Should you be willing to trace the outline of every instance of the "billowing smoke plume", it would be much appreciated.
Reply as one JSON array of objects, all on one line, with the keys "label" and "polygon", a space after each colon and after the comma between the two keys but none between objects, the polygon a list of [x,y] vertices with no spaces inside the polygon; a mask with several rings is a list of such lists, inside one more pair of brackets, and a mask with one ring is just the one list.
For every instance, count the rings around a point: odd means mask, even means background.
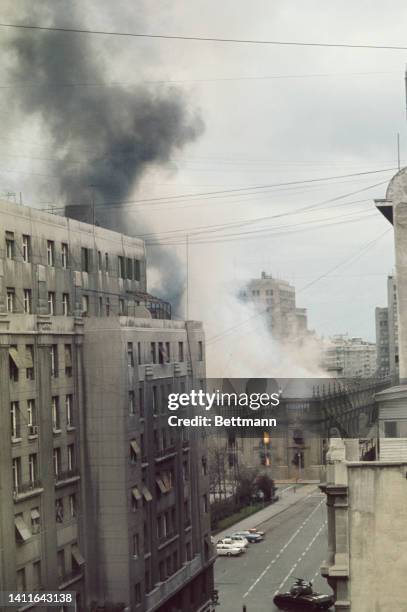
[{"label": "billowing smoke plume", "polygon": [[[71,217],[92,221],[90,201],[94,199],[97,223],[136,236],[148,229],[143,219],[134,227],[129,226],[128,207],[125,202],[147,168],[154,164],[166,164],[173,153],[198,137],[204,128],[199,117],[190,113],[180,92],[176,89],[154,90],[143,85],[127,88],[106,85],[98,86],[108,81],[106,67],[92,45],[92,37],[82,34],[21,30],[8,42],[13,54],[9,80],[36,84],[19,89],[18,102],[23,118],[32,115],[41,120],[46,130],[53,156],[65,161],[58,166],[58,189]],[[152,265],[161,266],[161,278],[166,278],[166,286],[161,289],[177,301],[183,282],[179,275],[179,267],[170,254],[154,249]],[[22,21],[44,25],[60,25],[67,16],[56,1],[54,10],[47,10],[30,3],[30,13],[22,17]],[[69,23],[75,23],[76,18],[69,2]],[[133,71],[137,76],[139,58],[134,59]],[[84,23],[78,16],[77,23]]]}]

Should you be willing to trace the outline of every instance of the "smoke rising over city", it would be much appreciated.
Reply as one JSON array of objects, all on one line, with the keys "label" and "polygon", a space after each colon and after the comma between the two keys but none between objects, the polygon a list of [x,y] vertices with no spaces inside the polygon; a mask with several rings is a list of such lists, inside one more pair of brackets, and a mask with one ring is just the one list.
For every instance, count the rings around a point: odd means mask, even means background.
[{"label": "smoke rising over city", "polygon": [[[91,38],[77,33],[15,31],[7,42],[10,56],[9,81],[28,84],[17,91],[18,119],[33,117],[41,123],[49,144],[49,152],[63,162],[58,165],[58,192],[70,217],[92,222],[92,202],[95,207],[95,220],[101,225],[137,236],[150,228],[141,218],[133,228],[129,220],[126,203],[146,170],[153,165],[166,164],[173,153],[198,137],[203,132],[203,123],[200,117],[188,109],[186,99],[177,88],[152,88],[142,84],[128,88],[107,84],[107,69],[103,60],[92,46]],[[176,310],[184,287],[175,256],[155,247],[149,258],[150,265],[161,267],[161,296],[174,301]],[[58,2],[54,10],[31,6],[29,15],[18,15],[22,21],[30,21],[50,26],[64,23],[64,12]],[[144,60],[140,54],[134,60],[133,70],[137,72],[137,65]],[[65,15],[70,21],[75,20],[71,5]]]}]

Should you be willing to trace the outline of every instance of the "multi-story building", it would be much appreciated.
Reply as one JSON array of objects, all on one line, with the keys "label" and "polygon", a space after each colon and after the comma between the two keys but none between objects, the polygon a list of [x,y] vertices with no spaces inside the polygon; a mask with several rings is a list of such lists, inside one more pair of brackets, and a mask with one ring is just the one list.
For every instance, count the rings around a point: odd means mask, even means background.
[{"label": "multi-story building", "polygon": [[295,287],[291,285],[286,281],[274,278],[262,271],[261,278],[257,279],[251,279],[241,294],[242,299],[246,302],[254,304],[260,310],[264,312],[270,329],[273,336],[279,340],[294,340],[303,337],[308,333],[307,326],[307,314],[305,308],[297,308],[296,304]]},{"label": "multi-story building", "polygon": [[330,338],[323,351],[322,360],[322,367],[328,372],[338,377],[347,377],[351,378],[356,377],[368,378],[374,376],[376,371],[376,344],[363,340],[357,337],[350,337],[347,335],[336,335]]},{"label": "multi-story building", "polygon": [[210,541],[206,442],[202,434],[167,427],[166,399],[169,392],[188,390],[205,377],[204,338],[201,323],[172,321],[170,305],[147,294],[145,248],[141,240],[80,222],[4,202],[0,204],[0,455],[0,591],[76,590],[78,610],[104,609],[108,602],[123,603],[123,609],[139,611],[204,610],[211,606],[213,552]]},{"label": "multi-story building", "polygon": [[389,324],[388,307],[376,307],[375,312],[376,340],[376,348],[377,352],[376,359],[377,359],[376,366],[378,375],[383,376],[388,376],[390,371],[389,337]]},{"label": "multi-story building", "polygon": [[383,308],[377,307],[375,312],[376,318],[376,335],[377,357],[377,372],[381,375],[386,376],[390,376],[394,382],[397,382],[398,376],[399,359],[398,344],[398,326],[397,303],[397,290],[396,281],[394,276],[389,276],[387,280],[387,288],[388,306]]}]

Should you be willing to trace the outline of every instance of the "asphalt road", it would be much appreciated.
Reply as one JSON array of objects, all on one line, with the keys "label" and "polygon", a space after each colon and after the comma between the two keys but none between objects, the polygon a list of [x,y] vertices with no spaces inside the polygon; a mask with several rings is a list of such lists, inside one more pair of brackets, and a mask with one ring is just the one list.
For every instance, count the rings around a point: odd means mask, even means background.
[{"label": "asphalt road", "polygon": [[331,592],[327,583],[319,574],[319,567],[326,558],[327,542],[326,515],[326,497],[316,489],[300,501],[258,526],[254,516],[252,524],[266,532],[265,540],[257,544],[251,544],[245,554],[238,557],[218,557],[215,566],[215,587],[219,592],[219,604],[216,612],[240,612],[245,604],[247,612],[274,612],[278,610],[272,602],[275,592],[287,590],[293,581],[293,577],[300,577],[314,581],[314,589],[323,592]]}]

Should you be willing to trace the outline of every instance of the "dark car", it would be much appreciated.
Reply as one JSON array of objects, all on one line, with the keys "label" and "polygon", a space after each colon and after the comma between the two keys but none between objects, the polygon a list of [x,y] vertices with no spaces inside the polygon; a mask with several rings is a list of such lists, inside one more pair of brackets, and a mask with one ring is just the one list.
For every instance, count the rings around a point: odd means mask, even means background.
[{"label": "dark car", "polygon": [[276,606],[282,610],[295,610],[303,612],[309,611],[316,612],[322,610],[328,610],[334,603],[334,597],[331,595],[321,594],[312,590],[312,583],[308,583],[299,578],[289,592],[279,593],[275,596],[273,600]]}]

